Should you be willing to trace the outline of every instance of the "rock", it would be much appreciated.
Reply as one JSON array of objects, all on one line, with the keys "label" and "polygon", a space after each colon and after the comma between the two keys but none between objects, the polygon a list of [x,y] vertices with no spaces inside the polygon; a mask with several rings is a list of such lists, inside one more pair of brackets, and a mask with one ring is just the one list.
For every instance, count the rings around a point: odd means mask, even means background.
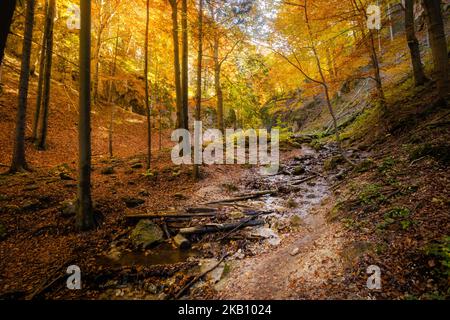
[{"label": "rock", "polygon": [[298,247],[295,247],[292,251],[291,249],[290,255],[293,256],[297,255],[299,252],[300,251]]},{"label": "rock", "polygon": [[109,175],[114,173],[114,167],[110,166],[108,167],[106,167],[101,170],[101,174],[105,175]]},{"label": "rock", "polygon": [[174,198],[178,200],[186,200],[187,198],[184,194],[180,193],[177,193],[173,195]]},{"label": "rock", "polygon": [[129,197],[125,197],[121,199],[125,202],[125,203],[128,208],[134,208],[146,202],[145,201],[145,200],[137,198]]},{"label": "rock", "polygon": [[21,206],[21,210],[26,211],[34,210],[38,208],[40,205],[41,204],[39,200],[27,200],[29,201],[25,201]]},{"label": "rock", "polygon": [[141,220],[136,226],[131,233],[130,238],[134,246],[144,249],[153,244],[155,244],[163,240],[163,232],[160,227],[156,224],[149,220]]},{"label": "rock", "polygon": [[271,229],[269,228],[264,227],[256,229],[251,233],[254,235],[256,235],[265,238],[269,244],[273,246],[277,246],[281,243],[281,239],[279,238],[278,234]]},{"label": "rock", "polygon": [[[223,262],[219,265],[213,270],[206,275],[206,279],[214,283],[217,283],[222,277],[224,271],[225,265]],[[218,260],[214,259],[201,259],[199,263],[200,267],[200,271],[201,273],[205,272],[215,266],[218,262]]]},{"label": "rock", "polygon": [[191,246],[191,244],[189,240],[182,235],[183,234],[178,233],[173,239],[174,243],[182,250],[186,250],[190,248]]},{"label": "rock", "polygon": [[59,175],[59,176],[61,179],[62,180],[75,180],[75,179],[66,174],[67,173],[61,172]]},{"label": "rock", "polygon": [[37,190],[39,187],[35,184],[29,184],[31,185],[26,185],[28,186],[24,187],[23,191],[30,191]]},{"label": "rock", "polygon": [[340,155],[336,156],[334,156],[325,160],[323,166],[324,170],[329,171],[333,170],[333,169],[337,168],[338,165],[344,163],[344,160],[342,156]]},{"label": "rock", "polygon": [[290,222],[291,226],[296,227],[298,227],[302,225],[302,220],[298,215],[294,215],[290,218]]},{"label": "rock", "polygon": [[136,163],[130,166],[132,167],[130,168],[135,169],[139,169],[143,167],[144,166],[140,163]]},{"label": "rock", "polygon": [[76,200],[69,200],[61,203],[60,211],[62,216],[64,217],[68,217],[75,216],[76,214]]},{"label": "rock", "polygon": [[299,166],[295,167],[293,171],[293,175],[297,175],[295,176],[301,175],[305,173],[305,168],[302,166]]}]

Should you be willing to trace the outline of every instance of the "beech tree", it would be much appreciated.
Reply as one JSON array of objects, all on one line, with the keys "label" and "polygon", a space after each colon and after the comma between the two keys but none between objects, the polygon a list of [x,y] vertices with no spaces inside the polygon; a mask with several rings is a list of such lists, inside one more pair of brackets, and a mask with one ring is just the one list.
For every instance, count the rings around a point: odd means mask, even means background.
[{"label": "beech tree", "polygon": [[149,92],[148,69],[148,54],[149,56],[148,47],[149,19],[150,11],[149,4],[149,0],[146,0],[146,19],[145,38],[144,61],[144,68],[145,90],[145,101],[147,121],[147,169],[150,169],[151,159],[151,117],[150,119],[151,109],[149,103]]},{"label": "beech tree", "polygon": [[[196,96],[195,121],[201,121],[201,108],[202,86],[202,70],[203,48],[203,0],[199,0],[198,17],[198,46],[197,67]],[[199,164],[194,164],[194,179],[198,180],[200,175],[199,168]]]},{"label": "beech tree", "polygon": [[79,112],[79,121],[78,125],[79,135],[79,170],[78,193],[76,221],[77,228],[81,230],[87,230],[93,228],[94,222],[91,194],[91,126],[90,121],[91,99],[90,94],[91,82],[90,78],[91,72],[91,56],[90,52],[91,48],[91,0],[80,0],[80,49],[79,53],[80,73]]},{"label": "beech tree", "polygon": [[10,27],[14,13],[16,5],[16,0],[2,0],[0,3],[0,10],[1,14],[0,25],[0,66],[3,60],[5,47],[6,47],[6,43],[10,29]]},{"label": "beech tree", "polygon": [[56,0],[50,0],[47,17],[46,18],[46,28],[48,31],[45,47],[45,58],[44,75],[43,98],[42,112],[41,123],[41,131],[39,137],[38,146],[37,144],[38,149],[43,150],[46,148],[46,143],[48,124],[48,118],[50,97],[51,77],[52,62],[53,48],[53,36],[54,22],[56,10]]},{"label": "beech tree", "polygon": [[420,52],[419,43],[415,34],[414,15],[414,0],[405,0],[405,30],[407,42],[410,52],[415,84],[417,86],[423,85],[427,80],[424,73],[421,58]]},{"label": "beech tree", "polygon": [[25,19],[25,28],[23,41],[22,54],[21,69],[19,83],[18,108],[16,118],[15,139],[14,144],[12,161],[10,169],[11,173],[28,170],[25,154],[25,136],[26,114],[29,84],[30,68],[30,61],[32,45],[33,28],[34,20],[35,0],[27,0],[26,4]]},{"label": "beech tree", "polygon": [[436,76],[436,80],[440,97],[445,98],[449,92],[449,82],[448,71],[449,73],[448,60],[447,45],[444,26],[441,9],[441,0],[423,0],[423,4],[425,11],[430,44],[432,52],[434,68]]}]

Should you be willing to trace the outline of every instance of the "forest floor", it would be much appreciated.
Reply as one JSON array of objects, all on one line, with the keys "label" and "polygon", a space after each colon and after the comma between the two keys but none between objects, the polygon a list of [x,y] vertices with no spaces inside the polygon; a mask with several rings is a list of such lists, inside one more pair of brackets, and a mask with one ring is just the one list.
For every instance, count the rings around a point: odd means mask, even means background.
[{"label": "forest floor", "polygon": [[[434,102],[433,90],[417,92],[390,105],[390,114],[379,129],[346,143],[347,155],[358,164],[355,168],[349,166],[339,156],[334,143],[320,140],[298,147],[284,146],[281,155],[281,168],[276,176],[261,176],[258,167],[243,165],[202,166],[202,179],[198,182],[193,180],[190,166],[174,166],[170,159],[170,142],[165,131],[162,146],[154,144],[151,171],[145,170],[145,118],[118,108],[114,134],[115,158],[107,155],[107,129],[109,110],[107,106],[95,106],[93,113],[93,168],[92,187],[98,225],[94,231],[79,233],[74,229],[74,213],[71,207],[76,196],[77,114],[69,88],[55,84],[54,101],[51,106],[48,151],[37,151],[27,142],[27,156],[33,172],[0,176],[0,298],[99,299],[172,299],[176,298],[221,299],[432,299],[449,297],[449,233],[450,229],[449,200],[449,108]],[[197,207],[214,208],[214,216],[171,221],[163,218],[153,220],[162,227],[167,226],[170,237],[165,237],[160,245],[137,251],[130,239],[137,221],[127,219],[129,215],[161,212],[178,213]],[[0,97],[0,162],[6,171],[10,160],[16,103],[16,79],[6,75],[4,92]],[[245,221],[263,223],[225,232],[189,235],[193,247],[185,251],[173,248],[171,238],[180,228]],[[82,271],[82,290],[66,289],[66,266],[76,264]],[[382,288],[378,290],[367,289],[367,267],[376,264],[381,270]],[[251,199],[219,202],[237,196],[251,195],[264,190],[274,191]],[[28,113],[27,137],[30,133],[34,96],[32,91]],[[208,274],[197,277],[212,268]]]}]

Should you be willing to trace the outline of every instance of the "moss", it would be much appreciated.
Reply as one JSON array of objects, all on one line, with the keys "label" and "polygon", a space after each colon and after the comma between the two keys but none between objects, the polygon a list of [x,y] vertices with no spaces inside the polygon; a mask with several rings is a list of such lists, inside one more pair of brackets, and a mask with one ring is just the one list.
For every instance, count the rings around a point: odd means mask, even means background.
[{"label": "moss", "polygon": [[334,156],[325,160],[323,166],[324,170],[329,171],[333,170],[334,169],[340,164],[344,163],[344,160],[342,156],[338,155],[339,156]]},{"label": "moss", "polygon": [[356,165],[354,169],[355,171],[360,173],[365,172],[371,169],[374,165],[374,163],[372,159],[365,159]]},{"label": "moss", "polygon": [[450,162],[450,145],[442,144],[444,145],[433,145],[428,143],[424,143],[416,147],[410,152],[409,157],[410,161],[414,161],[423,157],[430,156],[439,161],[443,163],[448,165]]},{"label": "moss", "polygon": [[298,203],[293,199],[291,198],[287,200],[286,205],[287,208],[296,208],[298,207]]}]

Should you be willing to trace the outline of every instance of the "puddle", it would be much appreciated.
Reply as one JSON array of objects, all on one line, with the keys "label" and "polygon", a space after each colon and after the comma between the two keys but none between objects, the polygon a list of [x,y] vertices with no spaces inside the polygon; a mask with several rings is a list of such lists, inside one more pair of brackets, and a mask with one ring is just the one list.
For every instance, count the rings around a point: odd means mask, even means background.
[{"label": "puddle", "polygon": [[145,266],[174,264],[176,263],[185,262],[190,258],[195,258],[200,256],[200,251],[192,249],[186,250],[179,250],[166,243],[164,243],[150,250],[144,251],[135,251],[129,252],[127,251],[123,252],[113,247],[108,256],[102,256],[98,258],[98,264],[116,267],[139,265]]}]

